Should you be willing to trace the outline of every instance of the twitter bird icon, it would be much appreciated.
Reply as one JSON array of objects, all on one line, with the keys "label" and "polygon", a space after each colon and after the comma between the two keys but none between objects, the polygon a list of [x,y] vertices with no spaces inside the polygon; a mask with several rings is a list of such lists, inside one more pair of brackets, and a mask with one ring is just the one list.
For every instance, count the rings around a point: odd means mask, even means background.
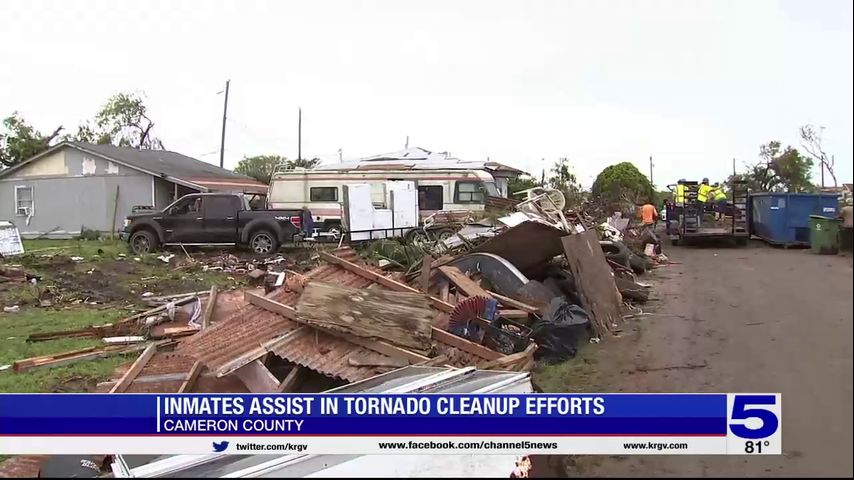
[{"label": "twitter bird icon", "polygon": [[213,442],[212,444],[213,450],[216,454],[217,453],[225,451],[228,447],[230,442],[226,441],[222,441],[220,442]]}]

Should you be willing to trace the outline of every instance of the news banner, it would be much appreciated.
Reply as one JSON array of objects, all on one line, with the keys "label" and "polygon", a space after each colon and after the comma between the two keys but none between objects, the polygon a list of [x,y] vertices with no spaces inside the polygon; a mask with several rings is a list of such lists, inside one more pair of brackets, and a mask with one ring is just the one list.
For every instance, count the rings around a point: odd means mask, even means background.
[{"label": "news banner", "polygon": [[781,394],[328,394],[212,395],[94,394],[4,394],[0,396],[0,454],[315,454],[673,454],[760,455],[781,453]]}]

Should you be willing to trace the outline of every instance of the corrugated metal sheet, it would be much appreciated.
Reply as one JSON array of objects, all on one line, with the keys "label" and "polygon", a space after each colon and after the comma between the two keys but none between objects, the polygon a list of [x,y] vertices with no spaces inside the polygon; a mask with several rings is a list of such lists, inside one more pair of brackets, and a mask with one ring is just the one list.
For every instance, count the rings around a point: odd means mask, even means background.
[{"label": "corrugated metal sheet", "polygon": [[349,359],[354,356],[382,361],[386,356],[372,351],[310,328],[303,328],[293,335],[285,337],[283,341],[271,346],[271,351],[278,356],[310,369],[351,382],[358,381],[391,370],[391,367],[359,366],[353,366],[349,364]]}]

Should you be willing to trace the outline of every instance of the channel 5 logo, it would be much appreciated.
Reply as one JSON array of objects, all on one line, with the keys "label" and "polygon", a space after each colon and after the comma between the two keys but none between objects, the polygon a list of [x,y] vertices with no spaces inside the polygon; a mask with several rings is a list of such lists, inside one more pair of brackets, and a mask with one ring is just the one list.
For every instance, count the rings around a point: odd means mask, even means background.
[{"label": "channel 5 logo", "polygon": [[730,405],[729,412],[728,426],[731,433],[736,436],[745,439],[762,439],[770,437],[778,432],[780,427],[781,401],[779,394],[729,394],[728,399]]}]

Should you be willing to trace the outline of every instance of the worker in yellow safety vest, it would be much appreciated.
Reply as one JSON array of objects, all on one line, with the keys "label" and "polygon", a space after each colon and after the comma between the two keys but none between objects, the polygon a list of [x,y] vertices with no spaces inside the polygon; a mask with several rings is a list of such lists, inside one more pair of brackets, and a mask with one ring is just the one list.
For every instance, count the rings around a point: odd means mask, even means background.
[{"label": "worker in yellow safety vest", "polygon": [[727,196],[722,187],[718,184],[716,184],[714,192],[715,214],[716,219],[721,219],[725,215],[726,209],[727,200]]},{"label": "worker in yellow safety vest", "polygon": [[684,206],[685,198],[685,184],[684,186],[685,179],[680,179],[675,185],[671,184],[666,186],[673,192],[673,202],[675,206],[680,207]]},{"label": "worker in yellow safety vest", "polygon": [[701,185],[699,185],[697,195],[697,200],[705,205],[708,202],[710,195],[714,189],[714,187],[710,186],[708,178],[703,178]]}]

